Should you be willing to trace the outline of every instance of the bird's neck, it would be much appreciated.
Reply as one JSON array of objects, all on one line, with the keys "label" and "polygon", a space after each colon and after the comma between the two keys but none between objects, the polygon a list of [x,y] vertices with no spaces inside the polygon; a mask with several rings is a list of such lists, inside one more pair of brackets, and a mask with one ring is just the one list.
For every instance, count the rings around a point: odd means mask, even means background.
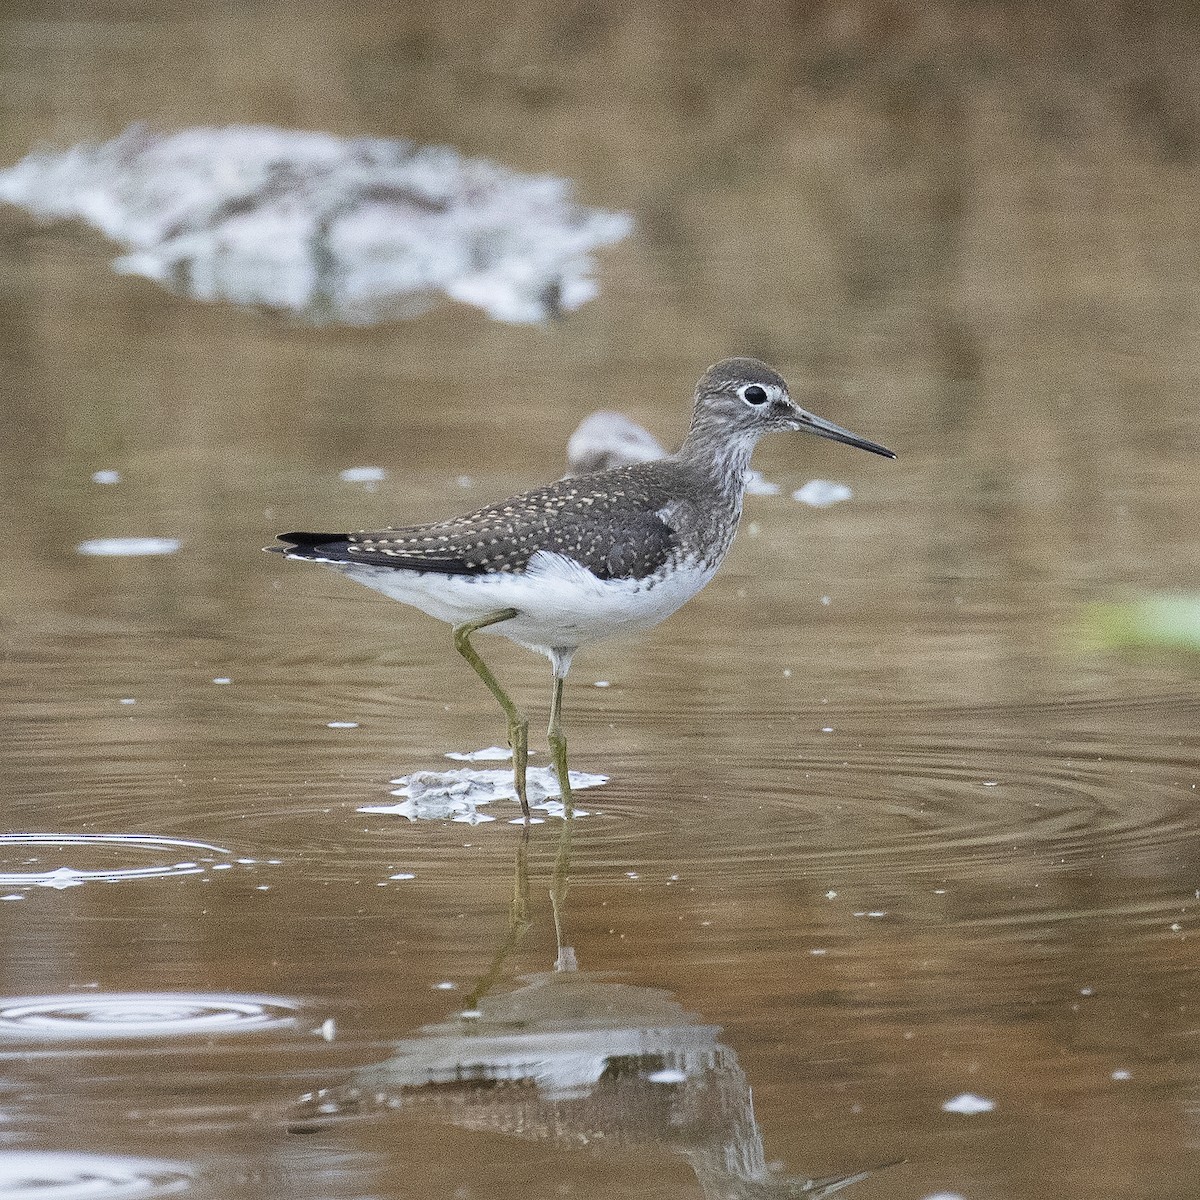
[{"label": "bird's neck", "polygon": [[697,415],[678,454],[679,460],[702,472],[736,508],[740,509],[751,457],[758,439],[756,435],[748,431],[730,431],[727,426],[718,426]]}]

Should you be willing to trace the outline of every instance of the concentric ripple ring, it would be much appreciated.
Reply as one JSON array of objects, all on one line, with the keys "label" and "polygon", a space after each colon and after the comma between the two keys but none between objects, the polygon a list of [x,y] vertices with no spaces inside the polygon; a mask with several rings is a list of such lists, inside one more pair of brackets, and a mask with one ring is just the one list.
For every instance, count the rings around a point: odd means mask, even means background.
[{"label": "concentric ripple ring", "polygon": [[126,880],[202,874],[219,858],[228,858],[233,852],[224,848],[193,840],[135,834],[91,834],[9,833],[0,835],[0,853],[7,847],[40,846],[67,847],[142,852],[170,852],[170,859],[144,865],[83,868],[60,863],[51,869],[0,871],[0,887],[45,887],[60,890],[92,882],[115,882]]},{"label": "concentric ripple ring", "polygon": [[80,1041],[245,1033],[294,1026],[298,1004],[286,998],[218,993],[127,992],[94,994],[78,993],[11,998],[0,1002],[0,1039]]}]

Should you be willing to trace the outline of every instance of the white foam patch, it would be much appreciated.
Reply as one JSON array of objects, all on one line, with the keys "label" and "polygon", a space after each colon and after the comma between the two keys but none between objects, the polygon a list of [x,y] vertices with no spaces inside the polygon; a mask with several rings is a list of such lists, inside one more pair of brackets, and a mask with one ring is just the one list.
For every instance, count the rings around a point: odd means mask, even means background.
[{"label": "white foam patch", "polygon": [[[500,800],[517,801],[512,769],[479,769],[463,768],[444,772],[419,772],[391,781],[400,785],[390,794],[403,798],[398,804],[361,806],[359,812],[402,816],[410,820],[448,820],[476,825],[497,820],[495,816],[479,812],[479,808]],[[527,796],[530,806],[552,816],[562,817],[564,812],[557,777],[551,767],[532,767],[526,771]],[[580,791],[600,786],[607,782],[608,776],[571,771],[569,777],[572,791]],[[588,813],[576,807],[574,817],[586,817]]]},{"label": "white foam patch", "polygon": [[848,485],[814,478],[792,493],[792,498],[796,501],[818,509],[828,507],[851,498],[852,492]]},{"label": "white foam patch", "polygon": [[120,474],[117,470],[111,469],[103,469],[95,471],[91,478],[94,483],[105,485],[114,485],[119,483],[121,478]]},{"label": "white foam patch", "polygon": [[163,1160],[55,1151],[3,1150],[0,1154],[0,1194],[13,1200],[140,1200],[180,1193],[192,1183],[193,1171],[187,1164]]},{"label": "white foam patch", "polygon": [[963,1093],[944,1102],[941,1107],[943,1111],[964,1115],[975,1115],[991,1111],[995,1108],[995,1101],[970,1093]]},{"label": "white foam patch", "polygon": [[644,1076],[648,1082],[664,1084],[677,1084],[685,1082],[687,1078],[687,1074],[684,1070],[676,1068],[664,1068]]},{"label": "white foam patch", "polygon": [[386,479],[387,472],[384,468],[373,466],[355,466],[344,469],[339,473],[339,477],[343,482],[356,483],[372,483],[381,482]]},{"label": "white foam patch", "polygon": [[763,477],[756,469],[750,468],[746,474],[746,490],[749,494],[770,496],[779,494],[781,490],[779,485]]},{"label": "white foam patch", "polygon": [[537,322],[578,308],[596,294],[594,252],[627,236],[633,226],[629,215],[579,205],[566,179],[525,175],[445,147],[419,147],[405,141],[249,126],[186,129],[169,134],[134,125],[112,141],[36,152],[0,174],[0,197],[46,220],[81,219],[127,250],[113,266],[205,301],[219,300],[293,311],[312,319],[363,324],[418,315],[443,295],[480,308],[493,318],[509,322]]},{"label": "white foam patch", "polygon": [[493,746],[475,751],[467,752],[450,751],[445,754],[446,758],[458,761],[503,761],[511,758],[511,749],[507,747]]},{"label": "white foam patch", "polygon": [[75,546],[77,553],[92,556],[149,556],[174,554],[182,547],[179,539],[156,537],[113,537],[88,540]]}]

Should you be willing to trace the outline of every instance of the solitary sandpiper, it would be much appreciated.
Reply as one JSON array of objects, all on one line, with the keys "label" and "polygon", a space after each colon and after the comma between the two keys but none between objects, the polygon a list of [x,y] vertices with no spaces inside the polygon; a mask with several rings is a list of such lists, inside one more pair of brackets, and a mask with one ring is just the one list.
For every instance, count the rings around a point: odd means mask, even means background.
[{"label": "solitary sandpiper", "polygon": [[697,384],[691,425],[680,450],[669,457],[566,479],[439,523],[341,534],[304,532],[283,533],[270,551],[330,566],[354,580],[452,625],[456,647],[481,678],[506,712],[516,791],[526,820],[530,817],[526,791],[528,722],[477,653],[470,637],[486,629],[549,657],[554,674],[548,740],[564,803],[570,805],[566,742],[561,723],[562,689],[574,654],[583,645],[611,635],[649,629],[676,611],[711,580],[732,542],[741,513],[749,461],[759,437],[769,432],[805,431],[893,459],[893,452],[800,408],[792,401],[783,377],[753,358],[728,358],[710,367]]}]

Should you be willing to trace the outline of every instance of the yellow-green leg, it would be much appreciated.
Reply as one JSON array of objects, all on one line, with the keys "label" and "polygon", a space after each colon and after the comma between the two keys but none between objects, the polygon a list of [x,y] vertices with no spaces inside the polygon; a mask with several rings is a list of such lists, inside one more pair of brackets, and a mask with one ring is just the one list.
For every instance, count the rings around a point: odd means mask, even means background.
[{"label": "yellow-green leg", "polygon": [[555,674],[548,731],[548,740],[553,763],[560,787],[560,792],[565,811],[573,809],[573,798],[570,787],[567,754],[567,744],[561,721],[561,706],[564,678]]},{"label": "yellow-green leg", "polygon": [[514,783],[524,819],[528,823],[530,816],[526,785],[528,750],[528,722],[484,663],[469,640],[472,634],[483,628],[514,618],[518,615],[516,608],[506,608],[472,621],[455,626],[453,631],[456,648],[478,674],[505,712],[508,723],[508,738],[513,757]]}]

